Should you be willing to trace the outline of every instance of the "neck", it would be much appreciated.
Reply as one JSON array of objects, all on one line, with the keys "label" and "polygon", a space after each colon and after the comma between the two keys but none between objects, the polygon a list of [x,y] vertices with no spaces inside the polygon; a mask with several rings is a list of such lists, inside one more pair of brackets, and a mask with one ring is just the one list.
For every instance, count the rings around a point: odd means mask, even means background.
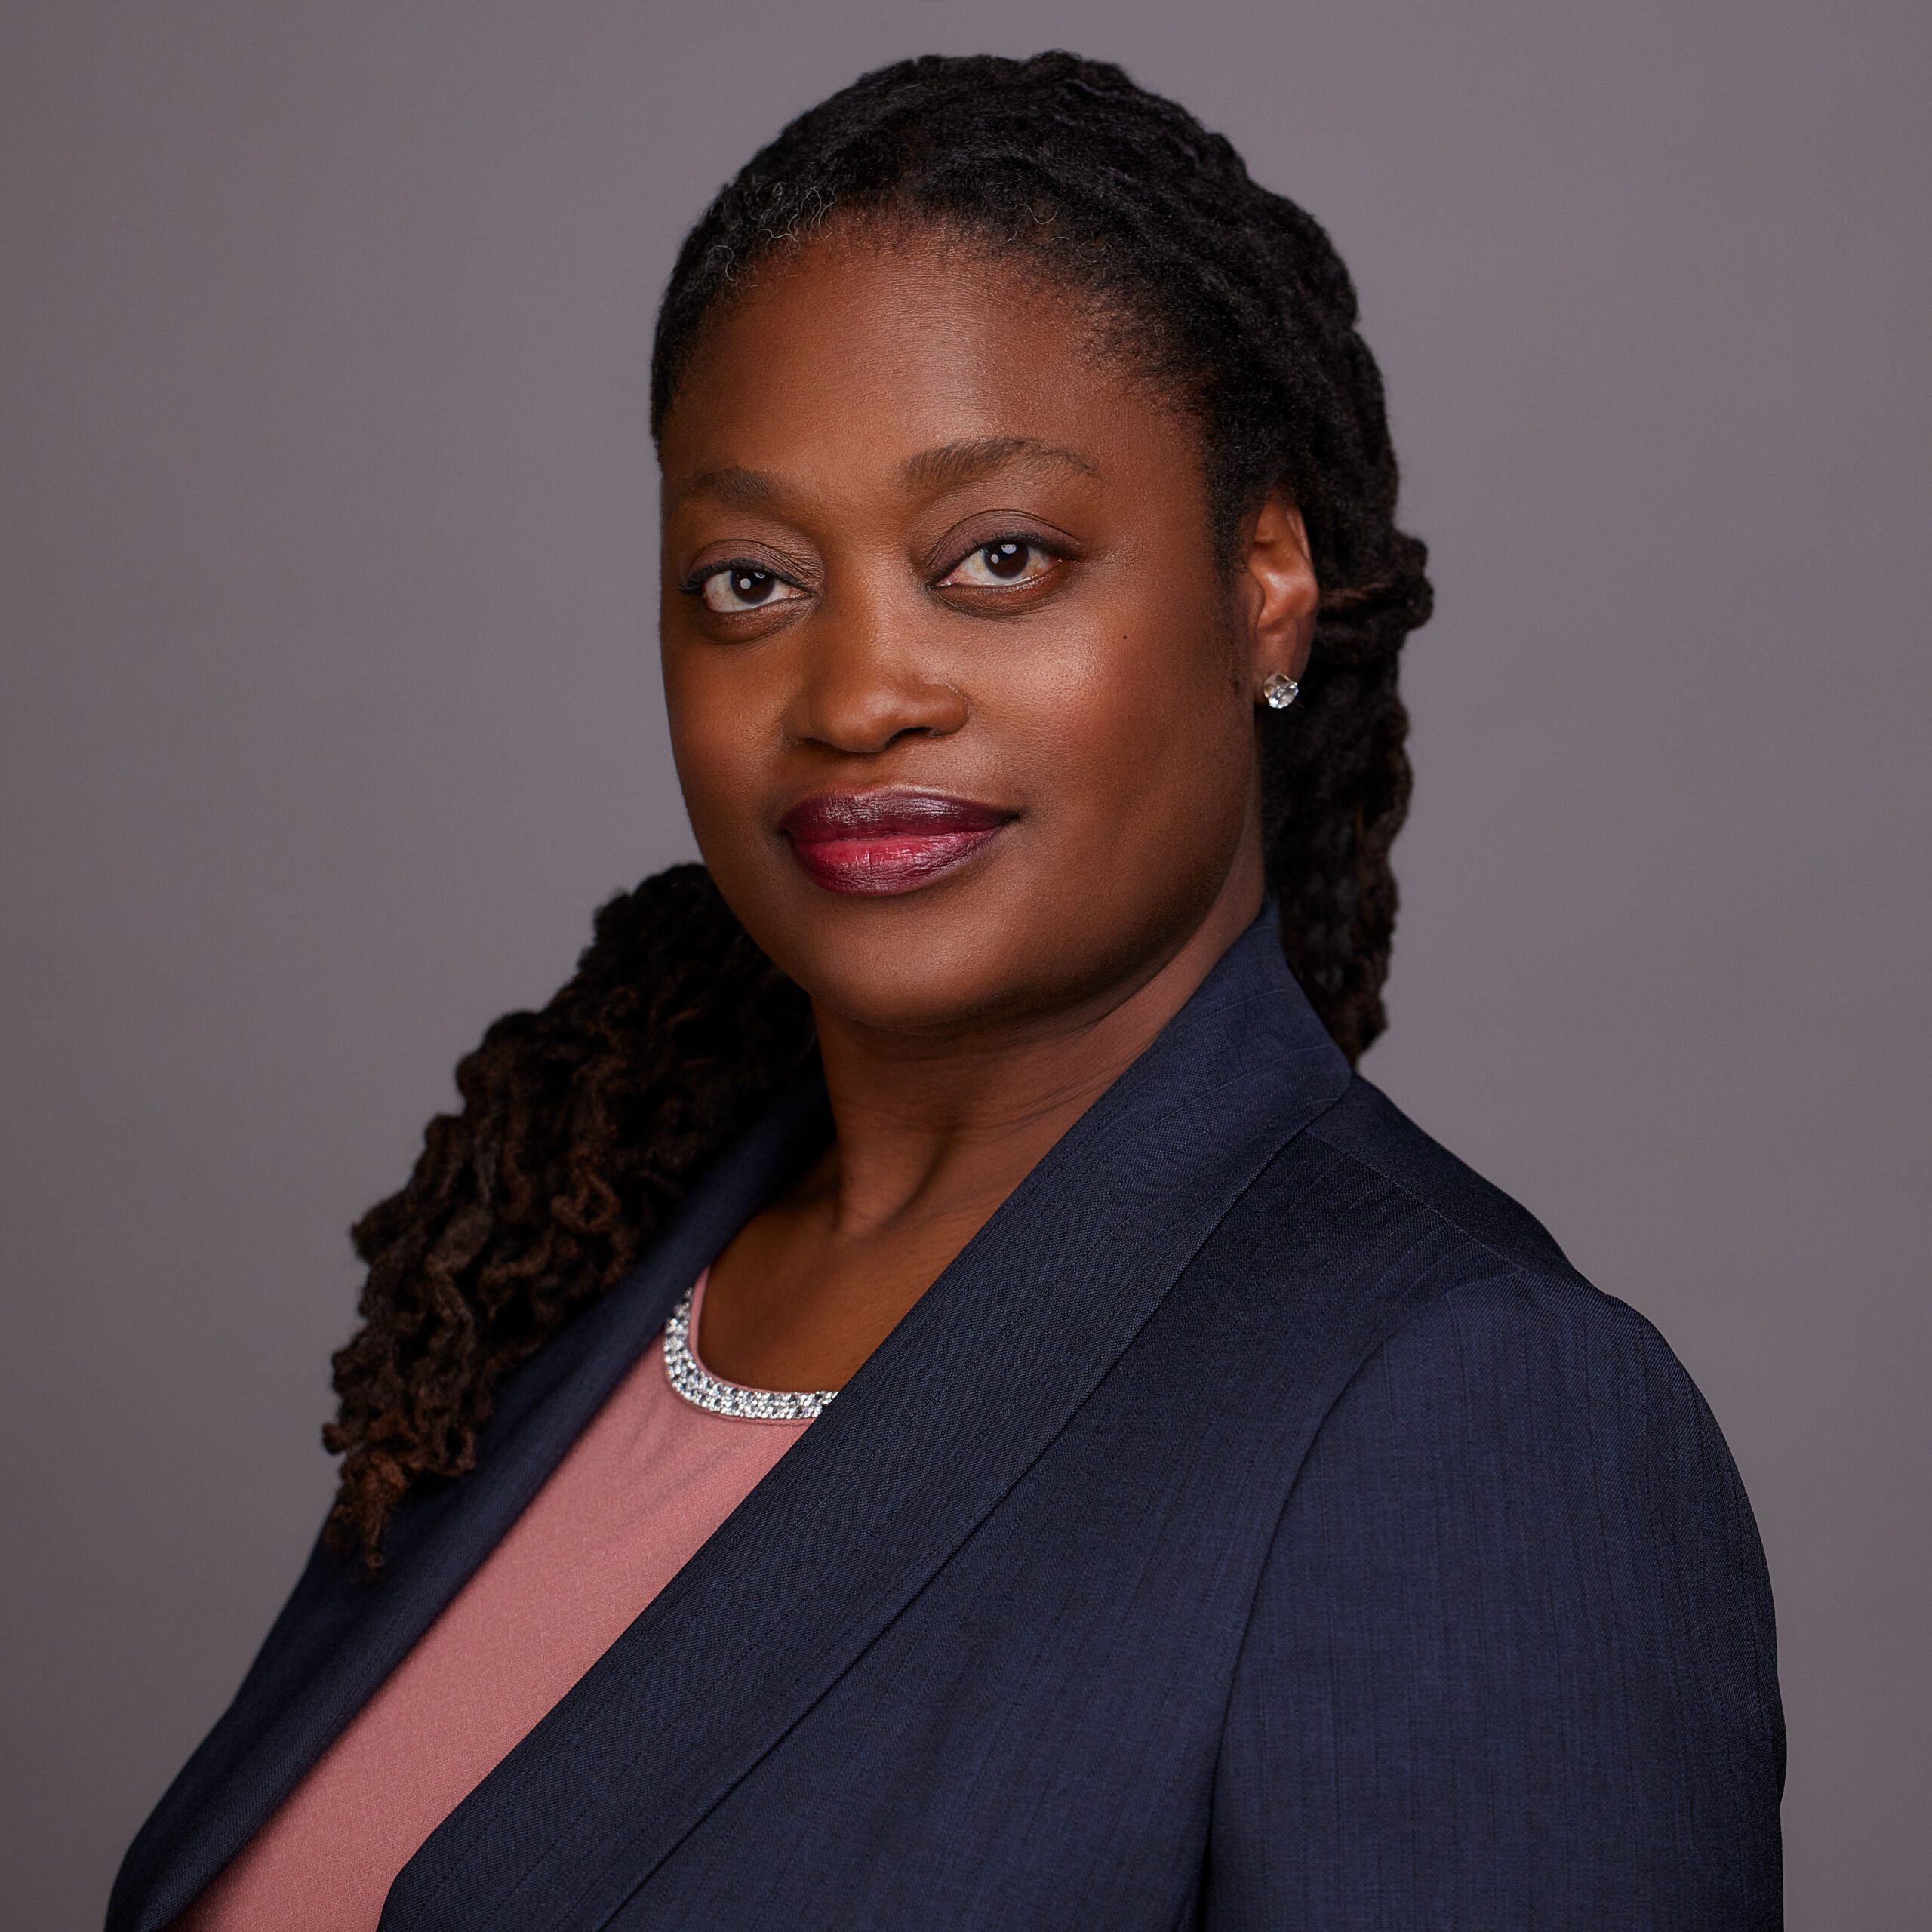
[{"label": "neck", "polygon": [[980,1224],[1084,1111],[1152,1041],[1260,910],[1263,890],[1258,860],[1235,869],[1204,919],[1177,942],[1104,991],[1048,1014],[940,1041],[881,1034],[822,1011],[818,1016],[821,1053],[837,1140],[815,1180],[836,1239],[867,1240],[914,1221]]}]

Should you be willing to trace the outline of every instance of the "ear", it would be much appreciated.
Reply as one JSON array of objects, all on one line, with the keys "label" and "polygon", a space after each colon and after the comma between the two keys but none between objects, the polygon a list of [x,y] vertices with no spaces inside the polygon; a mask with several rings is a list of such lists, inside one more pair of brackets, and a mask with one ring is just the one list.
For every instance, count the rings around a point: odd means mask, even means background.
[{"label": "ear", "polygon": [[1244,673],[1254,702],[1260,703],[1263,682],[1275,673],[1298,681],[1308,663],[1319,595],[1303,521],[1299,509],[1278,493],[1271,496],[1247,522],[1235,585],[1237,611],[1247,651]]}]

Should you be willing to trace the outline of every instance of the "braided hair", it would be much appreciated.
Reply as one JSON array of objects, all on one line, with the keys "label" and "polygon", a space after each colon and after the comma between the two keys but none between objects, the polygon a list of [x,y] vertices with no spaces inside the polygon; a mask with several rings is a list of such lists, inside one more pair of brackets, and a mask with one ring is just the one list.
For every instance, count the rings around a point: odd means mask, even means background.
[{"label": "braided hair", "polygon": [[[766,262],[805,247],[834,222],[941,228],[1021,262],[1083,297],[1104,325],[1106,345],[1137,362],[1198,424],[1214,528],[1231,563],[1243,519],[1280,491],[1303,515],[1321,596],[1300,703],[1290,712],[1259,711],[1266,869],[1289,963],[1333,1037],[1352,1060],[1379,1033],[1397,897],[1388,859],[1411,790],[1397,655],[1431,607],[1423,545],[1395,526],[1398,478],[1377,368],[1359,335],[1352,282],[1323,229],[1299,207],[1255,184],[1231,144],[1112,66],[1055,51],[1029,59],[921,57],[870,73],[793,121],[721,191],[683,245],[660,309],[651,377],[653,435],[658,436],[700,337]],[[339,1411],[324,1441],[343,1460],[331,1533],[376,1567],[386,1523],[410,1489],[466,1472],[501,1379],[627,1272],[697,1174],[814,1056],[808,1003],[752,944],[699,866],[663,872],[604,907],[574,976],[543,1010],[500,1019],[457,1070],[461,1112],[433,1120],[409,1183],[355,1224],[354,1244],[368,1267],[359,1332],[334,1359]]]}]

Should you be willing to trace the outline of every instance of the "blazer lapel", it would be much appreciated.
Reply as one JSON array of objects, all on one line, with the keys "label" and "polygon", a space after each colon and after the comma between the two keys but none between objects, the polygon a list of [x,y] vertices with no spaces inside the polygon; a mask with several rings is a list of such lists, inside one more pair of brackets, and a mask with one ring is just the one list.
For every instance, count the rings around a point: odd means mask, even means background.
[{"label": "blazer lapel", "polygon": [[830,1687],[1039,1457],[1153,1312],[1174,1280],[1279,1147],[1339,1097],[1350,1075],[1285,968],[1272,916],[1266,914],[1229,952],[1180,1016],[1028,1177],[799,1442],[561,1703],[429,1839],[396,1881],[382,1921],[383,1932],[601,1927],[721,1798]]},{"label": "blazer lapel", "polygon": [[700,1269],[823,1143],[829,1128],[821,1084],[814,1078],[792,1091],[701,1180],[634,1275],[568,1325],[550,1345],[508,1381],[478,1442],[477,1466],[467,1477],[417,1499],[397,1514],[382,1580],[371,1585],[354,1564],[320,1544],[232,1705],[166,1794],[123,1861],[109,1910],[108,1932],[159,1932],[252,1837],[494,1548],[663,1323]]}]

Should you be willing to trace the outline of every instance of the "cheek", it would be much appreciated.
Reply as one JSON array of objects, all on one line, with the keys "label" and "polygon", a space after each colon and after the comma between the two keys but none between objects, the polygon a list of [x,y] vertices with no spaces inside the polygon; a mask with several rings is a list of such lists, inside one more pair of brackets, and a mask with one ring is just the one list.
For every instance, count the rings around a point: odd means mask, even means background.
[{"label": "cheek", "polygon": [[1111,823],[1145,826],[1155,835],[1171,838],[1192,824],[1217,825],[1247,810],[1254,754],[1251,707],[1235,674],[1233,648],[1209,592],[1200,591],[1150,608],[1141,604],[1088,626],[1085,637],[1028,694],[1041,770],[1057,775],[1054,789],[1069,819],[1090,820],[1103,812]]},{"label": "cheek", "polygon": [[664,682],[672,753],[687,808],[708,858],[713,845],[742,838],[749,823],[746,808],[758,797],[755,781],[773,728],[765,713],[765,696],[756,679],[746,679],[728,661],[672,648],[665,653]]}]

